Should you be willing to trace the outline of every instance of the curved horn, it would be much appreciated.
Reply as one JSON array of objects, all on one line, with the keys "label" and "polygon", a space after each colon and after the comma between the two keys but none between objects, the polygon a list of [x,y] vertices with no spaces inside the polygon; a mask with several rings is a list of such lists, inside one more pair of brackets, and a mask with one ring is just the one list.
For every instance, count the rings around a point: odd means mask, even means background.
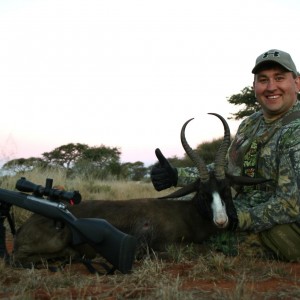
[{"label": "curved horn", "polygon": [[228,149],[230,145],[230,129],[227,122],[226,121],[221,115],[214,113],[209,113],[209,114],[217,116],[222,122],[223,123],[224,131],[224,137],[222,142],[217,152],[215,159],[215,175],[218,181],[219,180],[225,179],[225,170],[226,156]]},{"label": "curved horn", "polygon": [[195,165],[199,173],[200,180],[203,182],[207,182],[209,179],[209,173],[206,166],[205,162],[202,159],[188,144],[185,137],[185,129],[187,125],[190,121],[194,119],[195,118],[192,118],[187,121],[184,124],[181,130],[181,142],[184,149],[189,158],[190,158]]}]

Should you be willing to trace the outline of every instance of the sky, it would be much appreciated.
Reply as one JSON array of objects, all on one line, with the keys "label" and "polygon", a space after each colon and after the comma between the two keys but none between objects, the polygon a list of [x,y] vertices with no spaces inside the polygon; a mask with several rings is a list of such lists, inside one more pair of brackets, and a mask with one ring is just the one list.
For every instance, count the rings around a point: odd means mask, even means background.
[{"label": "sky", "polygon": [[[205,1],[193,0],[134,0],[0,0],[0,150],[0,164],[15,158],[41,157],[42,153],[52,151],[57,147],[71,143],[82,143],[92,146],[120,147],[122,162],[143,161],[147,166],[156,162],[154,151],[158,146],[167,157],[177,156],[182,157],[184,153],[180,140],[180,130],[186,119],[195,118],[186,128],[186,137],[192,147],[223,135],[222,123],[209,112],[218,113],[227,118],[239,108],[228,103],[227,98],[241,91],[244,87],[252,85],[253,77],[251,73],[257,56],[270,49],[279,49],[290,53],[296,65],[300,66],[299,36],[300,28],[298,24],[300,1],[296,0],[226,0]],[[228,120],[232,135],[236,132],[239,121]]]}]

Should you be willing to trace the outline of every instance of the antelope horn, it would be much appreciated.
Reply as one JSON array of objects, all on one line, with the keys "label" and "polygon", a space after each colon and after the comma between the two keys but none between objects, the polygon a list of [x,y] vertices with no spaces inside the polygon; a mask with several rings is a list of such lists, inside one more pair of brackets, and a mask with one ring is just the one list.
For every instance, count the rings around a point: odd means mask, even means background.
[{"label": "antelope horn", "polygon": [[172,193],[162,197],[159,197],[159,199],[175,198],[179,198],[187,195],[197,191],[199,186],[199,180],[200,180],[199,178],[192,183],[187,185]]},{"label": "antelope horn", "polygon": [[214,113],[209,113],[209,114],[217,116],[222,122],[223,123],[224,131],[224,137],[222,142],[216,154],[215,161],[215,175],[217,180],[220,180],[225,179],[225,172],[226,156],[228,149],[230,145],[230,129],[227,122],[226,121],[221,115]]},{"label": "antelope horn", "polygon": [[192,118],[187,121],[184,124],[181,130],[181,142],[184,149],[189,158],[190,158],[195,165],[199,173],[200,180],[203,182],[207,182],[209,179],[209,173],[206,166],[205,162],[202,159],[189,145],[186,140],[185,133],[185,129],[187,125],[190,121],[194,119],[195,118]]}]

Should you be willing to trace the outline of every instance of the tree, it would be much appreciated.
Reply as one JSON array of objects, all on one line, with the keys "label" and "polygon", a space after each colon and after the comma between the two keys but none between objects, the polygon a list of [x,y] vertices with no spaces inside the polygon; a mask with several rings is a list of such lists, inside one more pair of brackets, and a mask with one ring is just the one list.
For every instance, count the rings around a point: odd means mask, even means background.
[{"label": "tree", "polygon": [[233,115],[235,120],[239,120],[244,118],[250,115],[255,112],[260,110],[260,106],[257,101],[252,87],[245,87],[240,93],[230,96],[227,100],[230,104],[237,105],[241,105],[244,107],[237,112],[232,114]]},{"label": "tree", "polygon": [[[218,150],[220,145],[223,140],[223,136],[222,138],[214,139],[211,141],[206,141],[202,143],[201,143],[196,147],[195,151],[204,161],[207,164],[214,162],[216,153]],[[188,154],[184,154],[184,156],[182,159],[178,159],[178,161],[175,161],[174,164],[175,167],[194,167],[194,163],[191,160],[187,155]],[[170,161],[172,160],[171,158]]]},{"label": "tree", "polygon": [[143,179],[147,172],[147,168],[145,167],[143,162],[139,161],[137,161],[133,163],[128,162],[121,165],[122,172],[121,170],[121,172],[122,176],[130,180],[137,181],[141,181],[139,180]]},{"label": "tree", "polygon": [[43,153],[42,155],[47,163],[50,165],[56,165],[64,167],[68,170],[76,163],[76,161],[82,157],[83,152],[89,148],[88,145],[84,144],[76,143],[77,144],[72,143],[68,143],[70,144],[63,145],[54,149],[53,151]]},{"label": "tree", "polygon": [[46,167],[47,164],[45,162],[42,158],[35,157],[31,157],[29,158],[19,158],[11,160],[7,162],[3,165],[3,169],[15,173],[30,171],[31,170],[38,167]]},{"label": "tree", "polygon": [[223,140],[223,137],[216,139],[214,139],[209,142],[204,142],[198,145],[196,149],[196,152],[198,152],[200,157],[204,160],[206,164],[209,164],[214,162],[216,154]]},{"label": "tree", "polygon": [[[237,105],[241,105],[244,107],[236,113],[231,114],[234,116],[233,119],[238,120],[242,119],[248,116],[249,116],[255,112],[260,110],[261,107],[257,101],[255,96],[253,87],[248,86],[243,89],[240,93],[230,96],[227,100],[230,104]],[[300,100],[300,95],[298,92],[297,99]]]},{"label": "tree", "polygon": [[93,176],[97,178],[104,179],[111,175],[118,176],[121,171],[120,157],[121,153],[117,147],[107,147],[103,145],[97,147],[89,147],[83,151],[81,157],[75,162],[74,167],[74,171],[82,174],[88,176]]},{"label": "tree", "polygon": [[[204,161],[207,165],[215,161],[215,156],[223,140],[223,137],[207,142],[204,142],[200,144],[196,147],[195,151]],[[184,154],[183,158],[179,158],[175,156],[168,158],[167,159],[173,167],[178,168],[183,167],[195,167],[194,163],[191,160],[187,155],[188,154]],[[153,166],[152,164],[148,169],[149,169],[149,173],[150,172]]]}]

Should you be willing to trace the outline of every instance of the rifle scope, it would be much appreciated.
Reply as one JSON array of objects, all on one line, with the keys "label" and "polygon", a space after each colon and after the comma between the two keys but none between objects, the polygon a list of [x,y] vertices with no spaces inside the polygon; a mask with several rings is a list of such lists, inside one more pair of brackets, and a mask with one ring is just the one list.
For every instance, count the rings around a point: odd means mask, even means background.
[{"label": "rifle scope", "polygon": [[41,186],[42,185],[37,185],[25,179],[27,178],[24,177],[20,177],[22,178],[18,180],[16,184],[16,189],[22,192],[30,193],[34,193],[32,194],[37,197],[47,196],[49,200],[54,201],[66,201],[73,205],[74,204],[79,204],[81,201],[81,195],[79,191],[75,191],[71,192],[52,188],[53,179],[47,178],[46,181],[45,187]]}]

